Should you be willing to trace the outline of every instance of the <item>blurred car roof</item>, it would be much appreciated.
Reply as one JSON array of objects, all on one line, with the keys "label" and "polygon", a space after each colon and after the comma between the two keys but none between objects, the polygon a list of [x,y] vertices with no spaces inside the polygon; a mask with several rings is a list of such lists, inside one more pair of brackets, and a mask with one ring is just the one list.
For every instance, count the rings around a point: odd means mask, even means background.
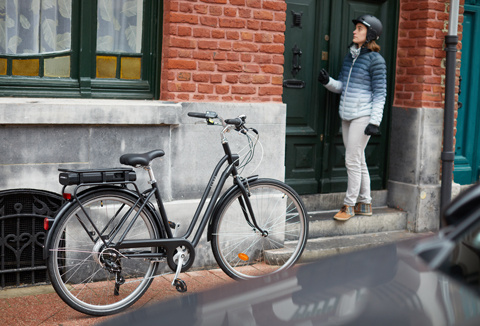
[{"label": "blurred car roof", "polygon": [[257,279],[233,283],[204,292],[197,293],[154,304],[106,321],[103,325],[190,325],[281,325],[385,325],[390,326],[403,325],[480,325],[480,184],[453,201],[443,216],[450,226],[441,230],[438,234],[326,258],[313,263],[298,265],[291,269]]}]

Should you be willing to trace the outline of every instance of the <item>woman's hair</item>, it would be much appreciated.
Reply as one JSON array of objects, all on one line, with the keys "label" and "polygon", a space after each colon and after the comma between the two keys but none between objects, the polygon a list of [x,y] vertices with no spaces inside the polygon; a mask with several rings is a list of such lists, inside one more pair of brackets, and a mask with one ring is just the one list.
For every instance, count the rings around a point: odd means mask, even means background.
[{"label": "woman's hair", "polygon": [[380,47],[376,42],[377,41],[373,40],[369,42],[366,45],[366,47],[370,50],[374,52],[379,52],[381,48]]}]

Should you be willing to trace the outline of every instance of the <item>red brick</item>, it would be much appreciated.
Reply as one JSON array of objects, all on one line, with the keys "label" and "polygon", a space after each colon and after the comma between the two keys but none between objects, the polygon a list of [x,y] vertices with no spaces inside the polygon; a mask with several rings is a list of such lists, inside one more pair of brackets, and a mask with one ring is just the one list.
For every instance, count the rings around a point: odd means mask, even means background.
[{"label": "red brick", "polygon": [[283,54],[284,52],[284,45],[282,44],[265,44],[260,46],[260,51],[266,53],[272,53]]},{"label": "red brick", "polygon": [[193,58],[199,60],[209,60],[213,59],[213,52],[209,51],[204,51],[205,50],[201,51],[194,51],[193,54]]},{"label": "red brick", "polygon": [[212,94],[214,90],[214,85],[208,84],[199,84],[198,87],[198,92],[201,93],[208,94]]},{"label": "red brick", "polygon": [[258,50],[258,45],[254,44],[256,43],[242,42],[234,42],[233,45],[233,50],[239,52],[257,52]]},{"label": "red brick", "polygon": [[239,82],[243,84],[248,84],[252,83],[252,75],[248,74],[241,74],[243,75],[239,75]]},{"label": "red brick", "polygon": [[179,38],[171,37],[169,41],[169,45],[172,47],[184,48],[188,48],[192,49],[196,48],[196,41],[194,40],[187,39],[183,38]]},{"label": "red brick", "polygon": [[223,80],[223,75],[221,74],[212,74],[210,77],[210,82],[213,83],[221,83]]},{"label": "red brick", "polygon": [[252,83],[255,84],[266,84],[270,83],[270,76],[266,75],[254,75],[252,79]]},{"label": "red brick", "polygon": [[206,5],[201,4],[197,4],[195,5],[194,6],[194,10],[199,14],[207,14],[208,12],[208,6]]},{"label": "red brick", "polygon": [[284,11],[287,9],[287,5],[286,2],[282,1],[263,1],[263,8],[266,9],[277,11]]},{"label": "red brick", "polygon": [[199,61],[198,64],[198,70],[201,71],[214,71],[215,69],[215,63],[211,62],[205,62]]},{"label": "red brick", "polygon": [[170,59],[168,59],[168,68],[171,69],[183,69],[192,70],[196,69],[197,64],[196,61],[190,60]]},{"label": "red brick", "polygon": [[230,90],[230,86],[226,85],[216,85],[215,88],[216,93],[219,94],[228,94]]},{"label": "red brick", "polygon": [[205,26],[216,27],[218,26],[218,18],[206,16],[201,16],[200,19],[200,23]]},{"label": "red brick", "polygon": [[207,3],[220,4],[226,4],[227,2],[227,0],[201,0],[199,1]]},{"label": "red brick", "polygon": [[283,93],[283,87],[279,86],[273,86],[269,87],[259,87],[259,93],[257,93],[261,96],[266,95],[282,95]]},{"label": "red brick", "polygon": [[246,4],[246,0],[230,0],[230,4],[233,5],[240,6],[244,6]]},{"label": "red brick", "polygon": [[228,17],[236,17],[237,15],[237,9],[235,8],[228,7],[224,8],[224,15]]},{"label": "red brick", "polygon": [[227,75],[225,79],[226,82],[229,83],[234,84],[238,83],[239,77],[238,75]]},{"label": "red brick", "polygon": [[184,83],[179,82],[175,83],[173,82],[169,82],[168,85],[168,89],[169,91],[184,92],[195,92],[196,88],[196,84],[194,83]]},{"label": "red brick", "polygon": [[253,12],[253,16],[255,19],[262,20],[269,20],[269,21],[273,20],[274,15],[273,14],[271,11],[260,10],[256,10]]},{"label": "red brick", "polygon": [[257,65],[250,64],[246,64],[243,66],[243,70],[244,72],[253,73],[259,73],[260,71],[260,67]]},{"label": "red brick", "polygon": [[256,33],[255,36],[255,41],[261,43],[272,43],[274,38],[273,34],[269,33]]},{"label": "red brick", "polygon": [[265,73],[278,74],[283,74],[283,66],[277,65],[263,65],[262,67],[262,71]]},{"label": "red brick", "polygon": [[253,10],[249,9],[240,8],[239,11],[239,17],[244,18],[251,18],[252,16],[252,11]]},{"label": "red brick", "polygon": [[211,34],[212,38],[220,39],[225,38],[226,33],[225,32],[224,30],[219,29],[216,29],[212,30]]},{"label": "red brick", "polygon": [[273,31],[284,32],[285,30],[285,24],[282,22],[272,22],[262,21],[261,24],[261,28],[262,30]]},{"label": "red brick", "polygon": [[221,16],[222,14],[222,7],[218,6],[210,6],[209,9],[209,14],[213,16]]},{"label": "red brick", "polygon": [[230,61],[239,61],[240,59],[240,54],[238,53],[229,52],[228,54],[227,52],[227,60]]},{"label": "red brick", "polygon": [[219,26],[225,28],[236,28],[238,29],[245,28],[246,24],[245,20],[244,19],[234,18],[219,18]]},{"label": "red brick", "polygon": [[239,40],[240,38],[240,33],[237,31],[227,31],[226,34],[226,38],[230,40]]},{"label": "red brick", "polygon": [[243,71],[242,66],[241,64],[237,63],[219,63],[217,67],[217,70],[223,72],[241,72]]},{"label": "red brick", "polygon": [[206,28],[194,28],[193,31],[193,36],[199,38],[197,37],[206,38],[210,38],[211,32],[210,34],[210,29]]},{"label": "red brick", "polygon": [[261,8],[261,0],[247,0],[246,3],[246,4],[248,7],[257,8]]},{"label": "red brick", "polygon": [[196,15],[189,14],[185,14],[173,12],[171,12],[170,15],[170,22],[173,23],[181,23],[198,24],[198,16]]},{"label": "red brick", "polygon": [[241,86],[234,85],[232,88],[231,93],[234,94],[255,94],[256,92],[256,88],[251,86]]},{"label": "red brick", "polygon": [[222,52],[224,51],[220,52],[214,52],[213,55],[213,59],[217,61],[225,61],[227,58],[226,52]]},{"label": "red brick", "polygon": [[254,20],[247,20],[247,28],[250,29],[255,30],[259,30],[261,25],[261,22]]},{"label": "red brick", "polygon": [[185,72],[180,72],[179,74],[178,72],[177,79],[179,81],[190,81],[191,79],[191,73]]},{"label": "red brick", "polygon": [[198,41],[198,48],[201,49],[207,49],[214,50],[218,48],[218,42],[216,41],[205,40],[202,40]]},{"label": "red brick", "polygon": [[192,28],[188,26],[179,26],[178,29],[178,36],[191,36],[192,34]]},{"label": "red brick", "polygon": [[197,73],[193,74],[193,81],[198,82],[209,82],[210,78],[210,75],[205,73]]}]

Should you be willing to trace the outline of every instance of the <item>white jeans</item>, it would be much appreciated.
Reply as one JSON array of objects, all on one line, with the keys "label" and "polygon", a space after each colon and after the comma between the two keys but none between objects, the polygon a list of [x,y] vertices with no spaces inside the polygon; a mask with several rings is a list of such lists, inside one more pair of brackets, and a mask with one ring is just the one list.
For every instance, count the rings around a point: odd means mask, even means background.
[{"label": "white jeans", "polygon": [[348,183],[346,195],[344,201],[344,205],[353,206],[358,202],[365,203],[371,203],[370,178],[365,157],[365,149],[370,137],[370,136],[364,134],[364,131],[369,122],[370,118],[369,116],[365,116],[349,121],[342,120],[342,133],[344,145],[346,150],[345,157],[345,164],[348,176]]}]

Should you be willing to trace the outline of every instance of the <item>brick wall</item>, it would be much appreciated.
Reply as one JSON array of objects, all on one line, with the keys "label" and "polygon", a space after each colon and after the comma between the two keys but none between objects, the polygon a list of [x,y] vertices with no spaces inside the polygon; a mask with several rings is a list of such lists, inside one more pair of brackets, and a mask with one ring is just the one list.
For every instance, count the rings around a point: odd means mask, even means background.
[{"label": "brick wall", "polygon": [[209,101],[282,102],[283,62],[285,21],[286,17],[286,0],[167,0],[164,3],[164,26],[161,91],[161,99],[173,101]]},{"label": "brick wall", "polygon": [[[448,32],[449,8],[450,0],[400,0],[400,12],[397,56],[396,79],[394,106],[414,108],[444,108],[445,70],[445,63],[444,38]],[[461,5],[459,21],[459,41],[461,36],[463,17],[463,7]],[[459,60],[461,55],[460,51],[456,53]],[[461,71],[457,66],[457,77]],[[461,49],[460,41],[457,49]],[[463,5],[464,0],[460,2]]]}]

